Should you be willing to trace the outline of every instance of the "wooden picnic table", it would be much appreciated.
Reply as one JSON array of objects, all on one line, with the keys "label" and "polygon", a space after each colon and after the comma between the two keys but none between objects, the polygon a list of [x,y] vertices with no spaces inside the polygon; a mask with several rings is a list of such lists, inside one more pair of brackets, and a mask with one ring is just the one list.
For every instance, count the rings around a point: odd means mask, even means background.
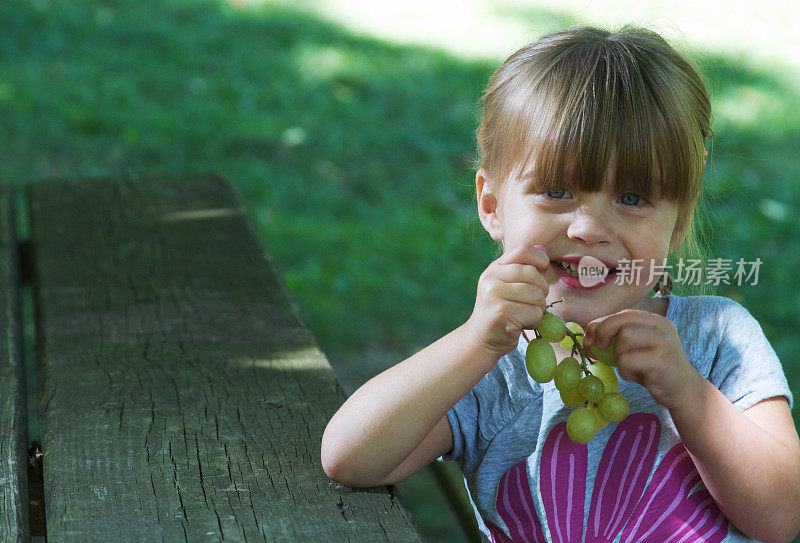
[{"label": "wooden picnic table", "polygon": [[328,362],[300,316],[281,277],[259,239],[238,193],[229,182],[215,175],[192,175],[39,181],[28,184],[24,193],[30,232],[28,241],[15,239],[15,190],[0,183],[0,484],[0,542],[29,540],[26,409],[20,311],[20,283],[31,281],[35,313],[38,413],[41,443],[47,541],[420,541],[420,533],[393,486],[352,491],[329,480],[320,466],[320,439],[326,423],[345,398]]}]

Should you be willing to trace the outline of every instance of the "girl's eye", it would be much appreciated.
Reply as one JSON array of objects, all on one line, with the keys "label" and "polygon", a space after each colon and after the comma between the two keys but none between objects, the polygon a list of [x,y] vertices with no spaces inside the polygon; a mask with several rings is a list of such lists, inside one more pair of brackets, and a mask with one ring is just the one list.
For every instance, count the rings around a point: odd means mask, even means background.
[{"label": "girl's eye", "polygon": [[558,190],[556,191],[550,191],[544,192],[548,197],[552,199],[563,199],[571,196],[568,190]]},{"label": "girl's eye", "polygon": [[627,206],[636,207],[644,205],[647,201],[643,198],[633,193],[626,193],[620,197],[619,201]]}]

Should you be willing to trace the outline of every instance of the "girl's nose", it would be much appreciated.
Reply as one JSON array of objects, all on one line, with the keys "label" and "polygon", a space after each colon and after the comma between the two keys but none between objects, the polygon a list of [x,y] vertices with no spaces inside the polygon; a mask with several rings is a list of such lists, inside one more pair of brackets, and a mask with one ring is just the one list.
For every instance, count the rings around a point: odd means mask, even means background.
[{"label": "girl's nose", "polygon": [[575,210],[571,221],[568,226],[567,235],[571,240],[580,241],[588,245],[609,244],[613,241],[615,236],[613,227],[601,209],[594,205],[592,206],[587,205]]}]

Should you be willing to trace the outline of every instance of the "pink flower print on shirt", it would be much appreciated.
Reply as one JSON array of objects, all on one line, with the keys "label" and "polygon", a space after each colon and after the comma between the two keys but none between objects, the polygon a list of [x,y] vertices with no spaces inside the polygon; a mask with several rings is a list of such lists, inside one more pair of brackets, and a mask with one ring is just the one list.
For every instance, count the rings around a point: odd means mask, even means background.
[{"label": "pink flower print on shirt", "polygon": [[[485,521],[485,523],[490,532],[491,536],[491,541],[494,543],[515,543],[515,540],[510,538],[503,532],[501,528],[489,521]],[[541,540],[533,540],[537,542],[539,541],[545,542],[543,534]],[[523,539],[519,539],[516,541],[526,541]]]},{"label": "pink flower print on shirt", "polygon": [[510,468],[500,480],[496,507],[509,529],[512,539],[508,539],[498,527],[488,522],[486,523],[492,534],[492,540],[496,543],[511,541],[538,543],[545,543],[545,539],[542,531],[541,524],[536,514],[534,501],[530,489],[530,485],[527,475],[526,461],[522,461]]},{"label": "pink flower print on shirt", "polygon": [[623,532],[622,543],[628,543],[654,541],[674,542],[683,541],[701,541],[715,543],[722,541],[728,532],[728,522],[705,487],[692,493],[692,489],[702,481],[685,446],[681,442],[670,450],[661,461],[645,493],[633,513],[630,521]]},{"label": "pink flower print on shirt", "polygon": [[550,433],[545,441],[540,464],[540,483],[541,495],[551,537],[554,542],[575,542],[580,543],[583,533],[584,507],[588,461],[588,446],[574,443],[566,434],[566,422],[556,426]]},{"label": "pink flower print on shirt", "polygon": [[587,526],[587,543],[605,543],[612,540],[630,516],[643,492],[654,463],[660,435],[660,422],[653,414],[637,413],[629,416],[614,432],[606,445],[599,464],[594,486]]},{"label": "pink flower print on shirt", "polygon": [[[656,416],[648,413],[633,413],[618,425],[605,447],[598,466],[587,522],[586,543],[613,541],[622,532],[621,543],[635,543],[652,541],[682,543],[710,542],[719,543],[728,534],[728,523],[711,496],[704,488],[694,491],[701,479],[685,447],[680,443],[671,448],[656,468],[651,481],[647,482],[653,467],[660,436],[660,422]],[[587,446],[573,443],[566,435],[566,423],[560,423],[551,430],[544,443],[539,471],[540,491],[548,529],[553,543],[583,541],[583,523],[588,452]],[[534,507],[527,472],[527,460],[523,460],[508,470],[502,477],[498,488],[497,511],[509,530],[510,537],[494,524],[486,522],[495,543],[544,541],[541,522]]]}]

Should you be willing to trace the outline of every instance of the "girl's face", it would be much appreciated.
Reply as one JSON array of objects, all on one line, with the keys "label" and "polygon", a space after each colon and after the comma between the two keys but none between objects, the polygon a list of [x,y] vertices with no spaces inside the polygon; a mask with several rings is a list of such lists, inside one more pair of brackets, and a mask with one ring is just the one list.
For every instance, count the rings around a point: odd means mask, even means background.
[{"label": "girl's face", "polygon": [[[658,312],[662,304],[647,296],[663,271],[664,258],[674,250],[681,237],[675,228],[678,215],[678,207],[669,200],[648,201],[633,192],[617,194],[611,192],[612,183],[607,179],[603,191],[587,192],[564,190],[539,193],[526,178],[509,178],[496,193],[483,171],[479,171],[476,180],[480,219],[494,240],[503,242],[504,250],[520,244],[543,245],[551,261],[545,277],[549,284],[548,303],[565,298],[549,310],[565,319],[584,325],[597,318],[629,308]],[[619,271],[610,275],[602,282],[570,277],[560,264],[564,257],[585,258],[583,263],[602,261]],[[630,270],[636,266],[640,267],[638,282]],[[628,272],[623,272],[624,260],[628,260]]]}]

